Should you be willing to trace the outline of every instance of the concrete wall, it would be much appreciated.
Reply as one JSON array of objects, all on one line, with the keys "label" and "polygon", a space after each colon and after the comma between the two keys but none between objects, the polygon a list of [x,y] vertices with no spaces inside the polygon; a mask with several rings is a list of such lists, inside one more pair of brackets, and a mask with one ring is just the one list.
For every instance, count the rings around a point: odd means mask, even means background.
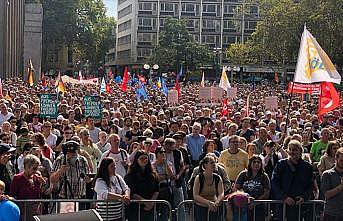
[{"label": "concrete wall", "polygon": [[[25,14],[24,37],[24,55],[25,69],[26,71],[28,59],[31,59],[32,61],[35,72],[34,73],[34,81],[37,82],[39,81],[41,72],[42,52],[42,29],[43,13],[43,9],[41,4],[25,4]],[[25,70],[24,79],[27,80],[27,74]]]}]

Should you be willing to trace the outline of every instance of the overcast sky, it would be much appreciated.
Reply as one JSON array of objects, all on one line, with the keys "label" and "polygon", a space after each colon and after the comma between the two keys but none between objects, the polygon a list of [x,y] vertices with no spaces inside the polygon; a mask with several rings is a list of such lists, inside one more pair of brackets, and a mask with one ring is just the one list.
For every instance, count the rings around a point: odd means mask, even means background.
[{"label": "overcast sky", "polygon": [[116,17],[116,10],[117,4],[117,0],[104,0],[104,3],[107,8],[107,15],[112,17]]}]

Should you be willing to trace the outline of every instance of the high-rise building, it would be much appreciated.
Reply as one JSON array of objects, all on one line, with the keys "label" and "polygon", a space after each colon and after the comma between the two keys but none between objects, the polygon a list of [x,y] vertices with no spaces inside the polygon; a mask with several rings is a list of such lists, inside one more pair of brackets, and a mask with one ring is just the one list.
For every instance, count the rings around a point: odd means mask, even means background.
[{"label": "high-rise building", "polygon": [[118,22],[117,30],[116,65],[141,65],[144,61],[152,52],[154,46],[158,41],[160,33],[167,18],[172,17],[185,20],[187,28],[192,34],[195,40],[201,43],[208,45],[217,51],[220,55],[220,63],[225,62],[225,57],[219,52],[226,49],[231,43],[245,42],[256,28],[257,21],[259,17],[259,9],[257,5],[249,4],[245,3],[245,0],[118,0],[117,14]]},{"label": "high-rise building", "polygon": [[24,32],[24,17],[25,9],[24,0],[0,0],[0,78],[6,78],[23,76],[24,69],[23,54]]}]

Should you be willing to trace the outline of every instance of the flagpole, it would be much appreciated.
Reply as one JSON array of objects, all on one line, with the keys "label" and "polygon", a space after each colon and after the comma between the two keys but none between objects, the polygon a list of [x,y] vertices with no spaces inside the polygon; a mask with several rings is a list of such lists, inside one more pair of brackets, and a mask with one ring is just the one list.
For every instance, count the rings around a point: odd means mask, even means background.
[{"label": "flagpole", "polygon": [[291,93],[290,98],[288,105],[287,115],[285,129],[286,131],[285,132],[287,136],[287,130],[289,123],[289,117],[291,106],[291,104],[293,97],[294,81],[292,81]]}]

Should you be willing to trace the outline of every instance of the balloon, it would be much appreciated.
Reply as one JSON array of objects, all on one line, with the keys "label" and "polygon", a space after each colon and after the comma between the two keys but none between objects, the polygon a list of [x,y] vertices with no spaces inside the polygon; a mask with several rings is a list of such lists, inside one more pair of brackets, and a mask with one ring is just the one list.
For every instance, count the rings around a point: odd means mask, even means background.
[{"label": "balloon", "polygon": [[2,201],[0,201],[0,221],[19,221],[20,217],[20,210],[18,206],[14,203],[12,201],[4,200]]},{"label": "balloon", "polygon": [[115,81],[117,84],[121,83],[122,79],[121,76],[117,76],[115,79]]}]

